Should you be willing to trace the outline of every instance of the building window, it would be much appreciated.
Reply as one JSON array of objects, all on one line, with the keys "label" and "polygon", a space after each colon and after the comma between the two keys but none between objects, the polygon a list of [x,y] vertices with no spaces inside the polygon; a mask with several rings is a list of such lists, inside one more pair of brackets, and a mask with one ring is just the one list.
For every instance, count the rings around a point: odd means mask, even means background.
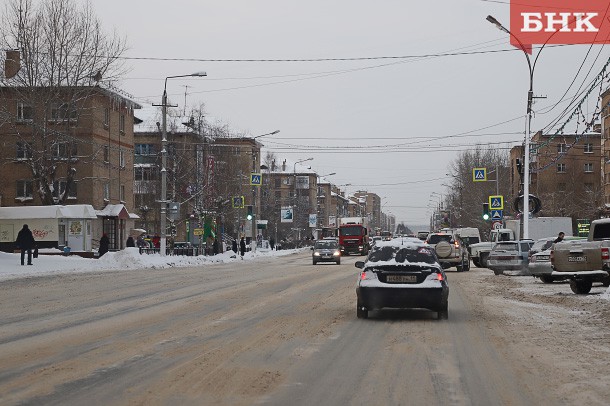
[{"label": "building window", "polygon": [[105,128],[108,128],[109,126],[110,116],[110,112],[109,108],[105,108],[104,111],[104,119],[103,124]]},{"label": "building window", "polygon": [[31,159],[32,157],[32,151],[31,144],[30,144],[26,142],[18,141],[16,147],[16,158],[19,159]]},{"label": "building window", "polygon": [[561,163],[557,164],[557,172],[560,173],[565,173],[566,171],[566,164],[564,163]]},{"label": "building window", "polygon": [[110,187],[109,183],[105,183],[103,186],[103,198],[105,201],[109,201],[110,197]]},{"label": "building window", "polygon": [[120,133],[124,134],[125,132],[125,115],[123,114],[121,114],[119,120],[119,129]]},{"label": "building window", "polygon": [[585,163],[584,165],[584,169],[585,173],[592,173],[593,171],[593,163]]},{"label": "building window", "polygon": [[157,179],[156,174],[156,168],[148,167],[136,167],[134,173],[134,181],[148,181],[155,180]]},{"label": "building window", "polygon": [[593,144],[591,143],[588,143],[584,144],[584,153],[593,153]]},{"label": "building window", "polygon": [[110,161],[110,156],[109,158],[110,153],[110,149],[109,146],[104,146],[103,149],[103,160],[105,163],[109,163]]},{"label": "building window", "polygon": [[123,150],[121,148],[120,151],[120,166],[121,168],[125,168],[125,154]]},{"label": "building window", "polygon": [[276,188],[280,188],[281,186],[281,179],[280,177],[276,177],[274,181],[275,187]]},{"label": "building window", "polygon": [[156,155],[156,152],[154,144],[135,144],[134,153],[136,155],[145,155],[143,156],[152,155]]},{"label": "building window", "polygon": [[17,121],[20,122],[29,122],[33,121],[33,106],[22,103],[18,103],[17,110]]},{"label": "building window", "polygon": [[563,143],[559,144],[558,145],[558,153],[566,153],[567,151],[567,144]]},{"label": "building window", "polygon": [[52,146],[52,152],[53,158],[58,159],[62,159],[62,160],[74,158],[77,156],[77,143],[60,142],[56,143]]},{"label": "building window", "polygon": [[125,187],[126,186],[122,185],[120,187],[120,199],[121,203],[124,203],[125,201]]},{"label": "building window", "polygon": [[30,199],[33,198],[33,182],[30,180],[18,180],[16,183],[16,197],[22,199],[26,198]]},{"label": "building window", "polygon": [[76,106],[72,103],[54,103],[51,108],[51,120],[59,122],[62,121],[76,121],[77,117],[77,113]]},{"label": "building window", "polygon": [[[54,199],[59,199],[61,195],[66,192],[67,181],[63,180],[53,182],[53,191],[52,195]],[[77,192],[76,183],[72,182],[70,186],[70,191],[69,189],[67,199],[77,199]]]}]

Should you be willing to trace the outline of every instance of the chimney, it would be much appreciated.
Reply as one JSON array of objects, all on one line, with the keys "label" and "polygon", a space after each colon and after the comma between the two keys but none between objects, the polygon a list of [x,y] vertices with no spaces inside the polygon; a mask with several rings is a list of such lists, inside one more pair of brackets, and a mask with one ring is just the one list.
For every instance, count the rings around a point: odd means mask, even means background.
[{"label": "chimney", "polygon": [[282,172],[285,172],[286,170],[286,160],[284,160],[282,164]]},{"label": "chimney", "polygon": [[15,76],[19,72],[20,68],[20,50],[7,50],[6,55],[4,71],[5,79],[9,79]]},{"label": "chimney", "polygon": [[275,161],[275,159],[273,159],[271,165],[271,171],[274,172],[275,172],[276,168]]}]

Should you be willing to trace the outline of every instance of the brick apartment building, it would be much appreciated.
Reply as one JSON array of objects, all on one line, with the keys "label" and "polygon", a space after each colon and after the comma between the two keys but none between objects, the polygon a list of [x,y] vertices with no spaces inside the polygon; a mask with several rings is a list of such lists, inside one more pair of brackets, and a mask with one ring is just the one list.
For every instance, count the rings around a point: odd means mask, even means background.
[{"label": "brick apartment building", "polygon": [[[604,204],[602,184],[602,145],[599,131],[582,134],[563,134],[555,136],[538,132],[532,137],[531,174],[530,193],[538,197],[541,201],[542,208],[537,216],[566,216],[576,218],[593,219],[599,217],[599,208]],[[517,160],[523,161],[523,147],[519,146],[511,149],[510,157],[513,164],[511,174],[511,186],[512,194],[506,202],[512,211],[514,201],[522,189],[522,181],[516,165]]]},{"label": "brick apartment building", "polygon": [[1,149],[0,206],[32,206],[56,204],[90,204],[98,211],[98,215],[102,220],[93,230],[95,241],[104,231],[110,236],[110,249],[122,249],[133,220],[132,212],[133,204],[133,132],[134,110],[141,107],[118,90],[105,86],[96,85],[71,88],[0,88],[0,135],[2,139]]}]

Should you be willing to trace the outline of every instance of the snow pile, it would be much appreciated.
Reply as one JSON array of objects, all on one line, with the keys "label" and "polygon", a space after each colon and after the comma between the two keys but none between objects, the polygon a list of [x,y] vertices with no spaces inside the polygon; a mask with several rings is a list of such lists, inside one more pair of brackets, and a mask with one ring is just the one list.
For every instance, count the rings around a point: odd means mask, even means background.
[{"label": "snow pile", "polygon": [[[103,257],[98,259],[84,258],[74,255],[67,256],[59,255],[41,255],[33,261],[33,265],[20,266],[20,254],[0,252],[0,280],[55,274],[93,272],[97,272],[109,270],[124,270],[198,266],[217,263],[228,263],[241,260],[240,256],[231,251],[214,256],[162,256],[158,254],[139,254],[139,249],[131,247],[120,251],[106,253]],[[258,252],[247,252],[243,260],[255,260],[262,257],[275,257],[288,255],[302,250],[289,250]],[[57,250],[41,250],[41,253],[48,251],[57,252]]]}]

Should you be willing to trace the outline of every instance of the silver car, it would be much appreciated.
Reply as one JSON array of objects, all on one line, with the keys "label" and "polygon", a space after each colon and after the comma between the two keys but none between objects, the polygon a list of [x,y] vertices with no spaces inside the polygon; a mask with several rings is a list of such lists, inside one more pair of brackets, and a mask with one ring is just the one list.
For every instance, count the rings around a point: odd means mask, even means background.
[{"label": "silver car", "polygon": [[506,271],[528,271],[528,262],[529,250],[533,244],[533,240],[520,240],[518,241],[514,241],[498,242],[490,252],[487,263],[487,267],[493,271],[495,275],[499,275]]},{"label": "silver car", "polygon": [[331,239],[317,240],[312,248],[312,262],[314,266],[319,262],[335,262],[338,266],[341,261],[340,251],[339,246],[336,240]]}]

